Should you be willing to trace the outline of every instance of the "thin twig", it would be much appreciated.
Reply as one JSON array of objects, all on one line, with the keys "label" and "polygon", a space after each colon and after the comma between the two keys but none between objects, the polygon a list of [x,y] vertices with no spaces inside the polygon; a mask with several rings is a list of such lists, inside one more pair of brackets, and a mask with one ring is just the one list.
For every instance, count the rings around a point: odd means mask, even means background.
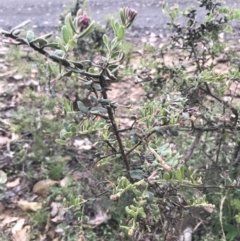
[{"label": "thin twig", "polygon": [[105,158],[112,156],[116,156],[118,154],[122,154],[119,152],[115,152],[117,153],[112,153],[99,158],[99,159],[92,164],[91,167],[92,168],[100,161]]},{"label": "thin twig", "polygon": [[[130,149],[126,154],[127,156],[133,151],[140,145],[143,143],[143,140],[140,140],[137,144]],[[149,137],[156,132],[155,130],[151,132],[145,137],[143,138],[145,139]]]},{"label": "thin twig", "polygon": [[207,83],[205,82],[206,89],[205,89],[201,87],[198,87],[207,94],[209,95],[216,100],[221,103],[226,107],[230,109],[235,116],[234,126],[236,126],[237,125],[238,117],[239,119],[238,110],[231,105],[227,102],[223,100],[217,96],[212,93]]},{"label": "thin twig", "polygon": [[194,150],[198,144],[200,140],[202,133],[201,131],[197,131],[196,135],[194,140],[187,150],[183,158],[183,159],[185,163],[190,159],[193,154]]},{"label": "thin twig", "polygon": [[[28,46],[37,52],[52,60],[52,61],[64,66],[65,68],[69,69],[73,72],[75,72],[81,74],[85,76],[92,77],[99,77],[99,75],[95,75],[91,74],[86,71],[81,70],[77,68],[72,68],[68,62],[66,61],[63,62],[59,59],[52,57],[48,52],[43,49],[45,48],[41,48],[32,43],[29,43]],[[4,31],[5,32],[1,32],[2,35],[8,38],[14,39],[15,40],[20,42],[19,43],[19,45],[24,43],[19,41],[19,40],[19,37],[12,34],[12,33]]]}]

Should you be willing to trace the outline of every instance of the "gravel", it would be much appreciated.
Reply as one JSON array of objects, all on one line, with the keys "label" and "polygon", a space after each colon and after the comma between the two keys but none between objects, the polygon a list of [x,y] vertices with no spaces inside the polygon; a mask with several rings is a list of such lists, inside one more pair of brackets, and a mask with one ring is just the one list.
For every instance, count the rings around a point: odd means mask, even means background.
[{"label": "gravel", "polygon": [[[35,0],[0,0],[0,28],[7,30],[15,26],[21,22],[28,19],[32,20],[32,25],[36,30],[38,32],[57,31],[59,24],[59,16],[68,9],[74,6],[74,0],[54,0],[50,1],[44,0],[39,1]],[[151,32],[165,36],[168,34],[167,26],[168,18],[163,13],[159,5],[159,0],[134,0],[136,1],[124,0],[119,1],[113,0],[88,0],[87,9],[92,18],[104,25],[105,18],[111,14],[116,14],[120,7],[128,6],[136,9],[139,13],[134,23],[132,35],[139,37],[143,37],[150,34]],[[187,8],[192,4],[197,4],[197,0],[165,0],[171,5],[178,4],[181,9]],[[228,6],[235,8],[240,8],[240,0],[225,0],[224,3]],[[198,16],[198,20],[202,19],[204,12],[200,11]],[[239,21],[234,24],[240,34]]]}]

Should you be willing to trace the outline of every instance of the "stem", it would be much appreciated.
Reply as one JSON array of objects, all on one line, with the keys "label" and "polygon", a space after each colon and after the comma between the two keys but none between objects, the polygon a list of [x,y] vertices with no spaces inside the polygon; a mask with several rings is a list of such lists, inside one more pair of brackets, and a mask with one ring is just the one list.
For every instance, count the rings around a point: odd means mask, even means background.
[{"label": "stem", "polygon": [[[70,64],[67,62],[63,62],[60,60],[52,57],[48,52],[43,49],[45,48],[41,48],[32,43],[29,43],[29,47],[36,51],[37,52],[52,60],[54,62],[62,65],[66,68],[71,70],[72,71],[88,77],[98,77],[100,76],[89,73],[85,71],[83,71],[79,72],[79,69],[75,68],[71,68]],[[26,45],[18,40],[19,38],[19,37],[12,34],[8,32],[4,31],[5,32],[0,32],[0,36],[2,34],[4,36],[8,38],[15,39],[13,40],[19,41],[19,44],[17,45]]]},{"label": "stem", "polygon": [[187,150],[183,158],[183,159],[185,163],[190,159],[193,154],[195,148],[199,142],[202,134],[201,130],[200,132],[199,130],[196,134],[194,141],[192,143]]},{"label": "stem", "polygon": [[[116,137],[118,142],[119,148],[124,164],[129,175],[130,168],[128,158],[127,160],[127,155],[125,153],[124,148],[121,137],[119,133],[117,125],[115,121],[114,115],[112,110],[111,107],[107,107],[108,115],[111,122],[114,134]],[[103,75],[101,74],[99,78],[101,87],[102,87],[102,95],[104,99],[108,99],[108,98],[106,90],[106,81]]]}]

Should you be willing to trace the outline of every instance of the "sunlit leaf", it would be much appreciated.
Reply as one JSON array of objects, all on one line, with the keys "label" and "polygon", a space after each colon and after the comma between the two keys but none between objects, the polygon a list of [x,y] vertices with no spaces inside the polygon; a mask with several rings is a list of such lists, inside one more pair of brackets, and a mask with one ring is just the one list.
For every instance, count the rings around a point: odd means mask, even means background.
[{"label": "sunlit leaf", "polygon": [[64,22],[67,28],[70,38],[72,38],[75,31],[72,27],[71,21],[72,23],[72,16],[70,11],[65,17]]},{"label": "sunlit leaf", "polygon": [[66,25],[62,26],[61,31],[63,41],[64,39],[65,44],[68,44],[68,42],[70,39],[70,35],[66,26],[64,26]]},{"label": "sunlit leaf", "polygon": [[117,36],[119,41],[123,39],[124,37],[125,30],[123,26],[120,26],[118,31],[118,35]]}]

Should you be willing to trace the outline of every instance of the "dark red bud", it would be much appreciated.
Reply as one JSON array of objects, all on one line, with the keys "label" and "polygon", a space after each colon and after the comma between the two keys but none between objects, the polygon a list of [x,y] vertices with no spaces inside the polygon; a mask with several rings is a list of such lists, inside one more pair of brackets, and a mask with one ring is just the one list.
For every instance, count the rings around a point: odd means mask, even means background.
[{"label": "dark red bud", "polygon": [[77,24],[80,31],[81,32],[89,26],[91,20],[90,19],[86,14],[79,16]]}]

